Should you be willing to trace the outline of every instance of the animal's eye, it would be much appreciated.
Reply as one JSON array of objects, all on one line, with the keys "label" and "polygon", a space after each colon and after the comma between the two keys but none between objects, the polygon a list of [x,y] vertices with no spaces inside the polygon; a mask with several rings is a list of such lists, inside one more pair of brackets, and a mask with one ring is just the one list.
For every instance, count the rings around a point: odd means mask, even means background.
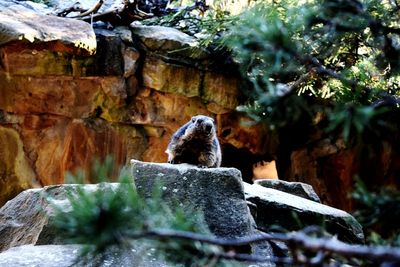
[{"label": "animal's eye", "polygon": [[197,120],[193,117],[191,120],[193,123]]}]

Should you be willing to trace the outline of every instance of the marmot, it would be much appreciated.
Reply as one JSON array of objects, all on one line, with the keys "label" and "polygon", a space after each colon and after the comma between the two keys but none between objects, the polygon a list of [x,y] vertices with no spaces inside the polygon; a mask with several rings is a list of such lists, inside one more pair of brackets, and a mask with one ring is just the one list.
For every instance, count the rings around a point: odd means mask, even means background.
[{"label": "marmot", "polygon": [[219,142],[216,135],[216,131],[213,118],[201,115],[198,115],[191,118],[192,119],[176,131],[171,140],[166,151],[168,155],[168,162],[172,164],[187,163],[199,166],[203,168],[212,167],[220,167],[221,163],[221,150]]}]

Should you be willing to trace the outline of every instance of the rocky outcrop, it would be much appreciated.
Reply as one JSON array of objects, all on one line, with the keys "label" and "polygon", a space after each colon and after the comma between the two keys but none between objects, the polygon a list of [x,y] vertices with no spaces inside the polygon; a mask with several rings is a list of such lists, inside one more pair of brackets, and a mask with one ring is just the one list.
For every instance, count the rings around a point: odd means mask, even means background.
[{"label": "rocky outcrop", "polygon": [[316,202],[321,203],[321,202],[318,196],[311,185],[299,182],[289,182],[280,180],[266,179],[260,179],[255,181],[256,182],[254,183],[267,188],[270,188],[285,192],[294,195],[308,199]]},{"label": "rocky outcrop", "polygon": [[333,141],[328,138],[314,142],[311,142],[305,146],[290,152],[290,164],[286,170],[284,177],[287,181],[308,183],[315,189],[322,202],[346,210],[354,210],[354,201],[349,195],[354,189],[355,177],[358,177],[373,191],[382,186],[389,185],[398,188],[400,185],[398,175],[400,168],[400,163],[397,145],[398,144],[378,141],[355,148],[350,148],[346,147],[342,140]]},{"label": "rocky outcrop", "polygon": [[3,4],[0,2],[1,11],[0,12],[0,46],[12,42],[19,42],[42,43],[52,45],[56,50],[67,51],[82,54],[94,54],[96,50],[96,39],[93,31],[89,24],[82,21],[39,14],[21,5],[15,4]]},{"label": "rocky outcrop", "polygon": [[[1,180],[10,187],[0,187],[0,206],[22,190],[37,185],[42,186],[64,182],[64,172],[82,168],[88,171],[94,159],[103,159],[110,154],[114,156],[117,169],[132,158],[155,162],[166,162],[165,150],[172,134],[193,115],[202,114],[215,118],[222,149],[229,149],[229,153],[225,153],[223,164],[230,167],[242,162],[241,154],[234,152],[240,149],[249,154],[263,154],[266,150],[266,130],[262,125],[245,126],[249,118],[234,111],[240,97],[238,75],[222,68],[214,68],[207,52],[200,48],[194,38],[173,29],[135,25],[129,27],[118,27],[112,31],[101,29],[93,30],[89,24],[76,20],[56,17],[37,13],[24,2],[0,1],[0,25],[0,116],[0,133],[11,132],[15,144],[19,144],[19,163],[7,170],[0,165]],[[243,165],[246,180],[251,180],[252,160]],[[31,173],[23,178],[15,179],[12,173]],[[9,154],[7,146],[0,146],[0,154]]]},{"label": "rocky outcrop", "polygon": [[79,254],[79,250],[82,246],[77,245],[59,246],[55,245],[39,246],[27,245],[15,247],[7,251],[0,254],[0,266],[8,266],[12,267],[27,266],[59,267],[72,266],[76,260],[76,259]]},{"label": "rocky outcrop", "polygon": [[2,194],[0,197],[0,202],[6,200],[5,197],[15,195],[21,191],[30,188],[38,186],[35,173],[31,167],[23,150],[23,144],[18,135],[17,131],[11,128],[0,128],[0,159],[1,157],[0,166],[0,177],[7,177],[7,179],[0,179],[0,186]]},{"label": "rocky outcrop", "polygon": [[331,234],[336,235],[340,240],[351,243],[364,243],[364,234],[361,226],[349,213],[310,200],[270,188],[266,188],[256,184],[251,185],[244,182],[246,199],[255,205],[255,211],[253,212],[258,229],[269,232],[274,226],[287,231],[294,231],[302,229],[310,225],[314,225],[319,226]]},{"label": "rocky outcrop", "polygon": [[[22,192],[16,197],[5,204],[0,210],[0,231],[1,235],[0,250],[3,251],[9,248],[29,244],[53,244],[64,243],[60,237],[54,234],[55,232],[49,224],[49,220],[52,216],[52,209],[45,197],[51,197],[60,204],[68,205],[66,193],[67,190],[73,191],[77,185],[65,185],[63,186],[51,186],[39,189],[29,189]],[[98,185],[85,185],[85,190],[96,190]],[[110,184],[106,187],[110,190],[116,188],[116,184]]]},{"label": "rocky outcrop", "polygon": [[[354,218],[345,212],[308,200],[289,194],[257,185],[242,184],[240,172],[233,168],[222,168],[202,169],[186,164],[173,165],[165,163],[148,163],[132,160],[132,174],[138,192],[144,196],[149,196],[154,185],[160,186],[163,198],[168,203],[178,204],[182,207],[194,209],[203,213],[206,223],[213,234],[223,238],[234,238],[256,233],[257,229],[268,232],[271,226],[278,225],[289,230],[298,230],[310,225],[324,225],[328,231],[343,240],[360,243],[363,238],[361,228]],[[49,197],[66,211],[68,211],[69,203],[66,192],[77,190],[77,185],[59,185],[36,189],[26,190],[10,201],[0,209],[0,249],[4,251],[13,247],[30,244],[37,245],[66,244],[66,241],[55,230],[51,223],[53,216],[52,208],[47,201]],[[108,183],[100,185],[82,185],[83,189],[91,191],[100,190],[114,191],[118,188],[118,183]],[[252,249],[263,256],[270,255],[275,251],[267,243],[260,246],[256,246]],[[247,206],[247,201],[252,202],[256,207],[255,222]],[[293,213],[297,213],[297,221],[292,217]],[[0,261],[5,259],[0,254]]]},{"label": "rocky outcrop", "polygon": [[233,238],[250,234],[254,231],[251,224],[251,217],[244,196],[241,174],[236,168],[198,168],[191,165],[185,164],[172,165],[167,163],[148,163],[132,160],[132,174],[134,178],[137,190],[147,196],[151,196],[155,185],[161,184],[164,198],[170,201],[176,201],[180,203],[194,207],[195,209],[204,213],[205,219],[211,231],[218,236]]},{"label": "rocky outcrop", "polygon": [[[255,233],[254,223],[249,211],[244,195],[240,172],[233,168],[224,168],[202,169],[185,164],[180,165],[145,163],[133,160],[132,172],[134,176],[134,180],[139,193],[145,196],[151,195],[153,186],[161,186],[163,198],[166,202],[203,213],[206,223],[213,234],[222,238],[233,238],[248,235]],[[51,223],[53,219],[53,209],[46,199],[50,199],[67,212],[69,208],[68,192],[74,192],[78,185],[59,185],[45,187],[41,189],[30,189],[21,193],[15,198],[7,202],[0,210],[0,250],[5,250],[18,246],[31,244],[40,246],[35,248],[29,247],[21,247],[22,254],[27,255],[33,251],[41,251],[47,248],[52,252],[48,256],[32,257],[31,262],[40,262],[48,258],[56,257],[58,263],[59,251],[69,250],[70,246],[41,246],[43,245],[66,244],[67,240],[63,239],[61,233],[57,232]],[[100,185],[82,185],[84,190],[93,191],[99,190],[114,191],[119,185],[113,182]],[[14,248],[0,255],[0,262],[9,262],[8,257],[15,257],[18,248]],[[265,256],[272,255],[272,248],[264,243],[263,247],[255,246],[258,252]],[[136,251],[140,251],[141,243],[138,248],[134,247]],[[161,185],[155,182],[161,180]],[[21,262],[20,258],[14,262]],[[67,256],[66,261],[71,259]]]},{"label": "rocky outcrop", "polygon": [[96,258],[85,259],[81,262],[76,262],[83,245],[39,245],[41,246],[25,245],[12,248],[0,254],[0,266],[14,267],[29,266],[52,267],[59,267],[82,266],[88,267],[125,266],[150,267],[169,266],[173,266],[155,257],[154,249],[149,246],[143,246],[143,244],[136,244],[134,249],[124,252],[121,256],[121,251],[115,252],[110,252],[102,260],[100,257]]},{"label": "rocky outcrop", "polygon": [[[132,172],[138,192],[144,196],[151,196],[155,186],[161,186],[165,202],[178,203],[184,207],[191,207],[203,213],[210,230],[217,236],[232,238],[251,234],[254,230],[251,217],[245,200],[240,171],[233,168],[222,168],[202,169],[187,164],[175,165],[158,163],[148,163],[132,160]],[[70,191],[74,192],[78,185],[66,185],[47,186],[41,189],[30,189],[23,192],[0,208],[0,228],[1,238],[0,249],[4,250],[16,246],[28,244],[39,244],[43,245],[64,243],[49,223],[53,215],[51,206],[45,199],[50,198],[57,203],[63,205],[64,209],[68,211],[68,201],[66,192]],[[92,184],[82,185],[85,190],[93,191],[98,190],[116,190],[118,184],[110,183],[101,186]]]},{"label": "rocky outcrop", "polygon": [[[281,186],[277,186],[275,181],[275,188],[283,188],[287,191],[292,191],[292,194],[254,184],[242,183],[240,172],[233,168],[220,168],[202,169],[186,164],[171,165],[171,164],[148,163],[132,160],[132,172],[138,191],[146,195],[151,195],[153,186],[158,183],[162,184],[166,199],[177,201],[181,203],[186,203],[195,207],[203,212],[211,230],[216,234],[225,237],[235,237],[249,234],[254,232],[249,221],[249,216],[243,196],[245,195],[246,200],[255,205],[255,221],[257,229],[267,232],[274,226],[278,226],[289,231],[296,231],[310,225],[316,225],[324,228],[332,234],[337,235],[339,239],[352,243],[364,243],[364,238],[361,225],[347,212],[317,203],[318,197],[309,185],[297,183],[281,183]],[[305,194],[304,190],[299,193],[299,188],[306,189],[308,198],[315,198],[311,201],[305,198],[296,196],[296,194]]]}]

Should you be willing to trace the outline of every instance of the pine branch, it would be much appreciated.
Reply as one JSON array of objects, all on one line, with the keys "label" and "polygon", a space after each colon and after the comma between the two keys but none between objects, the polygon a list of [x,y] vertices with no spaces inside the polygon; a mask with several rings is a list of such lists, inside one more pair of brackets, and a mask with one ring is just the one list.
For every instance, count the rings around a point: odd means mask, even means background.
[{"label": "pine branch", "polygon": [[[324,258],[325,254],[336,254],[349,259],[352,258],[366,259],[379,262],[392,261],[400,262],[400,248],[396,248],[380,246],[353,245],[345,243],[334,238],[313,238],[302,232],[296,232],[285,234],[280,233],[266,234],[266,233],[231,239],[224,239],[202,235],[191,232],[172,230],[159,229],[141,232],[128,233],[128,237],[134,239],[143,238],[147,238],[166,239],[164,238],[180,239],[227,247],[231,247],[247,245],[267,241],[280,241],[290,245],[292,247],[310,252],[323,253],[312,259],[316,262]],[[226,259],[232,259],[245,261],[264,262],[278,262],[287,263],[288,258],[263,257],[252,255],[226,253],[224,254],[215,254],[214,256]],[[300,257],[298,261],[305,263],[310,262],[310,259]]]}]

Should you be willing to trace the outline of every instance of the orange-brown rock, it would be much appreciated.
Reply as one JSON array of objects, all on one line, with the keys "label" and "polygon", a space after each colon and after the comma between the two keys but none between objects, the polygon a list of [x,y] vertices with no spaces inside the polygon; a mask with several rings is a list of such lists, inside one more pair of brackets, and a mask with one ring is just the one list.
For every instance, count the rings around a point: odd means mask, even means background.
[{"label": "orange-brown rock", "polygon": [[[127,163],[130,158],[141,158],[142,154],[145,149],[145,137],[135,127],[123,125],[113,125],[99,119],[89,119],[85,120],[73,120],[69,125],[66,132],[66,137],[64,141],[64,149],[61,160],[61,165],[62,171],[73,171],[78,167],[86,170],[90,170],[95,159],[103,161],[108,154],[113,156],[114,162],[113,177],[117,177],[119,169]],[[90,182],[95,182],[97,178],[90,173],[89,176]]]},{"label": "orange-brown rock", "polygon": [[115,77],[81,77],[79,78],[68,76],[55,77],[51,76],[31,76],[11,75],[0,72],[0,109],[10,113],[25,114],[51,114],[75,118],[82,118],[89,117],[97,107],[101,108],[106,107],[111,111],[123,104],[126,98],[126,92],[124,79]]},{"label": "orange-brown rock", "polygon": [[14,129],[0,126],[0,186],[1,190],[0,199],[0,206],[23,190],[34,187],[39,185],[36,180],[36,175],[29,162],[24,151],[23,143],[18,132]]},{"label": "orange-brown rock", "polygon": [[239,149],[240,148],[245,148],[249,151],[254,154],[262,155],[268,152],[267,150],[268,146],[269,139],[267,138],[268,134],[267,129],[264,125],[260,123],[256,123],[252,120],[243,114],[239,113],[231,112],[231,113],[223,115],[218,116],[217,124],[218,130],[217,128],[218,134],[221,138],[221,144],[228,143]]},{"label": "orange-brown rock", "polygon": [[[234,75],[221,71],[217,73],[202,65],[207,54],[199,48],[193,38],[172,30],[173,34],[156,33],[157,27],[139,37],[132,37],[130,29],[119,27],[115,32],[96,28],[97,46],[96,55],[90,55],[93,51],[70,42],[62,28],[60,33],[53,33],[50,25],[45,27],[50,39],[37,39],[32,43],[14,38],[0,44],[0,128],[8,129],[3,141],[10,139],[9,144],[0,148],[0,153],[7,153],[7,166],[16,161],[15,154],[21,159],[13,170],[0,164],[0,173],[5,173],[8,186],[0,187],[0,204],[23,189],[37,185],[47,185],[65,182],[65,172],[82,168],[89,172],[94,159],[102,159],[111,154],[116,162],[114,173],[115,177],[118,168],[132,158],[155,162],[166,162],[165,150],[173,133],[194,115],[202,114],[215,118],[221,143],[250,154],[265,153],[265,129],[257,124],[250,127],[240,122],[246,121],[245,116],[237,114],[234,110],[239,100],[239,81]],[[89,32],[75,35],[71,33],[70,38],[77,40],[86,34],[91,42]],[[241,154],[226,152],[225,158],[241,158]],[[143,46],[136,47],[139,38],[150,52],[143,52]],[[0,41],[4,25],[0,20]],[[70,20],[57,20],[56,23],[63,21],[70,27]],[[165,44],[160,47],[157,40],[161,40]],[[9,151],[16,144],[17,151]],[[22,14],[16,13],[16,20]],[[79,29],[71,27],[71,32]],[[193,54],[194,49],[200,53]],[[23,29],[28,25],[23,23]]]},{"label": "orange-brown rock", "polygon": [[143,88],[138,94],[129,109],[130,118],[129,119],[130,123],[137,124],[151,125],[168,129],[171,133],[175,131],[183,124],[187,122],[191,117],[197,114],[202,114],[212,116],[212,113],[207,110],[206,106],[199,97],[190,97],[190,98],[177,94],[167,93],[161,92],[147,88]]},{"label": "orange-brown rock", "polygon": [[238,78],[230,74],[223,73],[207,72],[204,77],[203,88],[202,90],[203,92],[202,98],[209,102],[208,108],[212,112],[217,114],[221,114],[228,113],[233,110],[238,106],[239,102],[240,95],[239,84],[240,82]]},{"label": "orange-brown rock", "polygon": [[165,92],[180,94],[189,97],[200,96],[201,73],[198,69],[166,63],[160,59],[152,57],[147,57],[144,63],[143,72],[143,85],[150,88]]}]

